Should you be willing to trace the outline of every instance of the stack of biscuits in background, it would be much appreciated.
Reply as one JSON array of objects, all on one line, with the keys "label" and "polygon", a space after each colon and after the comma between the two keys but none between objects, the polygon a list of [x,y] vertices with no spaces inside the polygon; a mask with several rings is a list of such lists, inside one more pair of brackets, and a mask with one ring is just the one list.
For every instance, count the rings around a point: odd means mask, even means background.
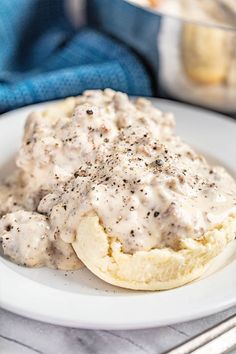
[{"label": "stack of biscuits in background", "polygon": [[219,85],[236,86],[236,31],[231,31],[236,25],[236,0],[216,0],[212,1],[204,0],[133,0],[131,1],[139,5],[152,7],[163,14],[167,14],[181,18],[188,21],[194,21],[190,23],[186,22],[183,27],[182,42],[182,62],[185,72],[189,79],[199,85]]},{"label": "stack of biscuits in background", "polygon": [[[202,20],[206,19],[206,23],[209,23],[209,26],[200,26],[192,24],[185,24],[183,34],[183,62],[187,75],[193,80],[201,84],[208,85],[221,85],[236,86],[236,34],[228,30],[236,24],[236,2],[227,0],[211,1],[199,1],[194,0],[193,2],[197,2],[202,14]],[[212,24],[219,25],[219,28],[215,27],[211,27]]]}]

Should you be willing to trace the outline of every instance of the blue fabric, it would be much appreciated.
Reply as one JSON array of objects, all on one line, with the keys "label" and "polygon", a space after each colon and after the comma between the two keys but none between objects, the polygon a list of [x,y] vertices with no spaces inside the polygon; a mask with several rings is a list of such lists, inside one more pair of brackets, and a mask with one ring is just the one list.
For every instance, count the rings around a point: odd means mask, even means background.
[{"label": "blue fabric", "polygon": [[155,91],[155,95],[160,96],[162,93],[162,89],[159,78],[159,71],[161,68],[159,56],[159,49],[160,45],[159,40],[160,36],[162,36],[161,31],[163,24],[163,16],[153,11],[150,11],[143,7],[139,6],[135,6],[130,2],[122,0],[88,0],[88,13],[90,25],[105,32],[115,38],[126,44],[142,57],[152,73],[152,77]]},{"label": "blue fabric", "polygon": [[108,37],[102,33],[86,27],[76,32],[66,17],[63,0],[1,0],[0,13],[0,112],[5,111],[25,105],[79,94],[87,89],[104,88],[108,87],[126,92],[133,95],[152,95],[150,79],[145,67],[139,58],[125,46]]}]

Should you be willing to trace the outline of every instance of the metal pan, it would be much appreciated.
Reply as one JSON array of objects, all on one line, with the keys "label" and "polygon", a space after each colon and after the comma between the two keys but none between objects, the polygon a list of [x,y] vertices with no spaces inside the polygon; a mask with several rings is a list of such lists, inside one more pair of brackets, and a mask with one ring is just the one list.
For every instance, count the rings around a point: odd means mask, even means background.
[{"label": "metal pan", "polygon": [[154,11],[143,7],[137,6],[128,1],[122,0],[88,0],[89,20],[95,27],[103,30],[114,37],[126,43],[141,56],[146,64],[150,69],[156,89],[156,95],[166,98],[170,98],[202,106],[226,113],[236,114],[236,29],[227,27],[186,20]]}]

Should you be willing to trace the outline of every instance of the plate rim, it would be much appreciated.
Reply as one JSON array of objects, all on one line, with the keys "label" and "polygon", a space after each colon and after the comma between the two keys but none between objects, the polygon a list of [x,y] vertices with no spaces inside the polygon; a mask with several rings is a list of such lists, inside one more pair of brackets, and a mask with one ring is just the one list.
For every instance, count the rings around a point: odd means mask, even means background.
[{"label": "plate rim", "polygon": [[[23,308],[19,305],[14,305],[11,301],[7,301],[9,298],[9,292],[6,292],[8,296],[4,297],[3,291],[1,289],[0,303],[0,307],[15,314],[31,319],[47,323],[68,327],[88,329],[99,330],[126,330],[145,329],[170,325],[186,322],[206,317],[224,310],[236,305],[236,294],[230,298],[224,300],[208,308],[206,306],[200,311],[197,309],[182,316],[176,315],[169,317],[158,319],[158,317],[147,321],[138,320],[135,318],[128,321],[124,321],[110,318],[109,320],[103,321],[93,320],[86,318],[86,314],[83,319],[75,319],[67,318],[62,315],[49,314],[43,314],[39,307],[32,311],[32,304],[30,305],[31,309]],[[174,291],[186,291],[187,287],[197,286],[201,281],[201,284],[208,282],[210,278],[205,278],[200,280],[169,291],[140,293],[141,294],[131,298],[125,295],[115,298],[116,305],[124,306],[126,302],[130,303],[130,299],[134,302],[138,298],[138,305],[143,303],[148,294],[153,306],[153,301],[158,293],[162,294]],[[74,306],[77,300],[85,300],[86,304],[88,297],[91,306],[97,305],[102,306],[102,311],[110,311],[114,305],[112,296],[106,296],[102,295],[96,296],[94,295],[90,296],[82,294],[67,293],[72,301]],[[39,287],[42,296],[42,290],[47,293],[47,299],[50,298],[51,302],[55,301],[56,295],[64,295],[66,291],[52,288],[28,278],[18,272],[17,277],[17,282],[24,286],[26,283],[30,283],[32,293],[35,294]],[[2,277],[1,271],[3,262],[0,259],[0,269],[1,281],[7,286],[11,287],[11,276],[16,273],[6,266],[6,274]],[[220,271],[223,279],[225,272],[235,273],[236,269],[236,260],[218,272],[211,275],[216,278]],[[55,308],[60,309],[59,303]],[[36,298],[37,303],[40,299]],[[232,271],[228,268],[233,268]],[[86,305],[83,302],[82,306]]]}]

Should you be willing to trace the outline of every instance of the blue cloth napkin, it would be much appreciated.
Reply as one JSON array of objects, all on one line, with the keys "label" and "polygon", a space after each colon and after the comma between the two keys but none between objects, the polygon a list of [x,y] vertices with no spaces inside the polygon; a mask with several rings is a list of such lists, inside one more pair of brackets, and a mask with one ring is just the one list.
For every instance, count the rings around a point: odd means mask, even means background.
[{"label": "blue cloth napkin", "polygon": [[64,0],[1,0],[0,13],[0,112],[2,112],[25,105],[79,94],[88,89],[104,88],[108,87],[126,92],[132,95],[152,95],[150,78],[141,60],[128,48],[103,34],[88,27],[76,31],[66,16]]}]

